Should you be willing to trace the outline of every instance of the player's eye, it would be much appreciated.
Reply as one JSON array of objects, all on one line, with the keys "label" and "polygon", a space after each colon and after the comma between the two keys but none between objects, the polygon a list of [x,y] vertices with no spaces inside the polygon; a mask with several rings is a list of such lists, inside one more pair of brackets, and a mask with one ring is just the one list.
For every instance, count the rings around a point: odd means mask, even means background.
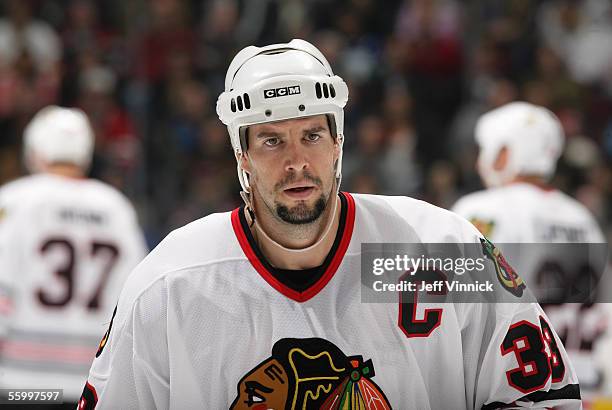
[{"label": "player's eye", "polygon": [[315,142],[322,138],[321,137],[319,134],[313,133],[312,134],[308,134],[306,137],[307,141],[311,142]]},{"label": "player's eye", "polygon": [[264,145],[270,147],[276,146],[280,144],[280,138],[276,137],[269,137],[271,138],[266,138],[263,142]]}]

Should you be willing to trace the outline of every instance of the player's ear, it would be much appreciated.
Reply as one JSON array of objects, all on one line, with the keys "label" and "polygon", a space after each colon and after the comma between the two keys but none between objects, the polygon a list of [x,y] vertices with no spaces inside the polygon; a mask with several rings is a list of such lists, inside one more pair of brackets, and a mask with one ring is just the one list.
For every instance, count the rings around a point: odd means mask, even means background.
[{"label": "player's ear", "polygon": [[250,162],[248,153],[249,141],[250,127],[242,127],[240,137],[241,142],[242,152],[238,159],[239,160],[240,168],[246,172],[246,173],[250,174],[251,172]]},{"label": "player's ear", "polygon": [[342,135],[336,134],[334,137],[333,158],[335,163],[339,160],[342,153],[342,145],[344,136]]},{"label": "player's ear", "polygon": [[500,171],[504,170],[507,166],[508,165],[510,152],[507,146],[503,146],[499,151],[495,160],[493,164],[493,169],[496,171]]},{"label": "player's ear", "polygon": [[340,144],[337,138],[336,138],[334,143],[333,154],[333,160],[334,164],[339,158],[340,154]]},{"label": "player's ear", "polygon": [[250,175],[251,172],[251,167],[250,160],[249,160],[247,152],[243,152],[239,157],[238,161],[239,159],[240,168]]}]

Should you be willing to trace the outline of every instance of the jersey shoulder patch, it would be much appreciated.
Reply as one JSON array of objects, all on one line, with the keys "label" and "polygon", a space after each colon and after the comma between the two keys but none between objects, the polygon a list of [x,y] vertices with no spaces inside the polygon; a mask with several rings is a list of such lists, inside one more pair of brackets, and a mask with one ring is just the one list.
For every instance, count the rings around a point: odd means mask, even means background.
[{"label": "jersey shoulder patch", "polygon": [[518,297],[521,297],[526,286],[522,279],[510,265],[506,260],[500,250],[490,241],[486,238],[481,238],[480,241],[482,246],[483,254],[492,261],[495,267],[496,275],[502,287],[512,294]]}]

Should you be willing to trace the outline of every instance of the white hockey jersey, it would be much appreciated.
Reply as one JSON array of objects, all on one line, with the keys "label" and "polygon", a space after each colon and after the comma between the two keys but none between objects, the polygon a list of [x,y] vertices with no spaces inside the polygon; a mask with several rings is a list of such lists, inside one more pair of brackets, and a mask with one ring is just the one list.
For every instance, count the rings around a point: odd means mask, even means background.
[{"label": "white hockey jersey", "polygon": [[[548,244],[553,243],[604,243],[605,239],[597,223],[591,214],[582,204],[558,190],[540,187],[529,183],[515,183],[507,186],[485,190],[466,195],[455,204],[452,210],[471,221],[482,233],[504,250],[504,244],[517,243]],[[576,369],[583,392],[597,389],[601,382],[602,373],[607,371],[608,377],[612,376],[612,360],[609,356],[612,348],[605,353],[607,357],[597,358],[593,354],[593,347],[605,339],[605,325],[609,320],[609,307],[604,304],[583,305],[575,303],[567,303],[563,305],[545,306],[546,313],[552,321],[552,325],[562,338]],[[540,260],[534,259],[531,266],[521,270],[521,276],[532,290],[540,283],[541,274],[546,270],[557,269],[555,273],[564,277],[564,283],[571,283],[574,267],[579,265],[575,259],[571,267],[560,257],[550,256],[545,250],[545,246],[536,245],[541,255]],[[511,253],[506,249],[506,258],[513,264]],[[586,261],[589,255],[583,255]]]},{"label": "white hockey jersey", "polygon": [[580,408],[579,391],[574,373],[563,348],[538,305],[526,303],[486,304],[362,303],[360,297],[361,243],[441,242],[479,243],[480,234],[471,224],[456,215],[423,202],[403,197],[341,194],[342,210],[338,236],[325,262],[322,277],[302,291],[294,291],[278,281],[252,239],[242,209],[207,216],[171,233],[136,269],[128,279],[99,355],[94,361],[80,403],[80,409],[387,409],[490,409],[502,406]]},{"label": "white hockey jersey", "polygon": [[0,188],[0,388],[64,389],[64,401],[77,401],[81,394],[83,382],[94,357],[101,332],[106,327],[127,275],[145,255],[146,247],[133,208],[127,199],[115,189],[99,181],[68,178],[46,174],[39,174],[19,179]]}]

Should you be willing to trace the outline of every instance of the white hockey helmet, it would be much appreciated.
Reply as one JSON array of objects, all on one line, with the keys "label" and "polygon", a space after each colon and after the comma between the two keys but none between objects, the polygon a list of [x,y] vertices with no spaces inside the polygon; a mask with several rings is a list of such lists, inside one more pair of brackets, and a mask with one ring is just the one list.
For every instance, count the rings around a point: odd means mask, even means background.
[{"label": "white hockey helmet", "polygon": [[32,173],[38,171],[34,162],[34,158],[40,158],[46,163],[58,163],[58,162],[75,164],[85,170],[89,167],[92,158],[94,146],[94,134],[86,114],[79,109],[67,108],[52,105],[43,108],[32,119],[25,129],[24,134],[24,151],[26,164]]},{"label": "white hockey helmet", "polygon": [[262,123],[326,114],[330,121],[331,131],[340,146],[340,154],[336,168],[336,178],[340,184],[344,118],[343,108],[348,100],[348,87],[339,76],[334,75],[328,61],[316,47],[303,40],[295,39],[285,44],[276,44],[263,47],[248,46],[240,51],[233,59],[227,72],[225,80],[225,91],[218,97],[216,111],[221,121],[227,126],[231,141],[238,163],[238,175],[243,191],[249,192],[248,180],[239,163],[244,149],[244,137],[247,126]]},{"label": "white hockey helmet", "polygon": [[[488,187],[503,185],[519,175],[526,175],[539,176],[545,179],[549,179],[555,171],[556,163],[562,152],[565,138],[562,127],[557,117],[549,110],[543,107],[524,102],[513,102],[483,114],[477,122],[475,132],[475,139],[480,148],[478,160],[478,170],[483,181]],[[500,151],[503,147],[507,147],[509,156],[507,165],[504,169],[497,171],[493,166]]]}]

